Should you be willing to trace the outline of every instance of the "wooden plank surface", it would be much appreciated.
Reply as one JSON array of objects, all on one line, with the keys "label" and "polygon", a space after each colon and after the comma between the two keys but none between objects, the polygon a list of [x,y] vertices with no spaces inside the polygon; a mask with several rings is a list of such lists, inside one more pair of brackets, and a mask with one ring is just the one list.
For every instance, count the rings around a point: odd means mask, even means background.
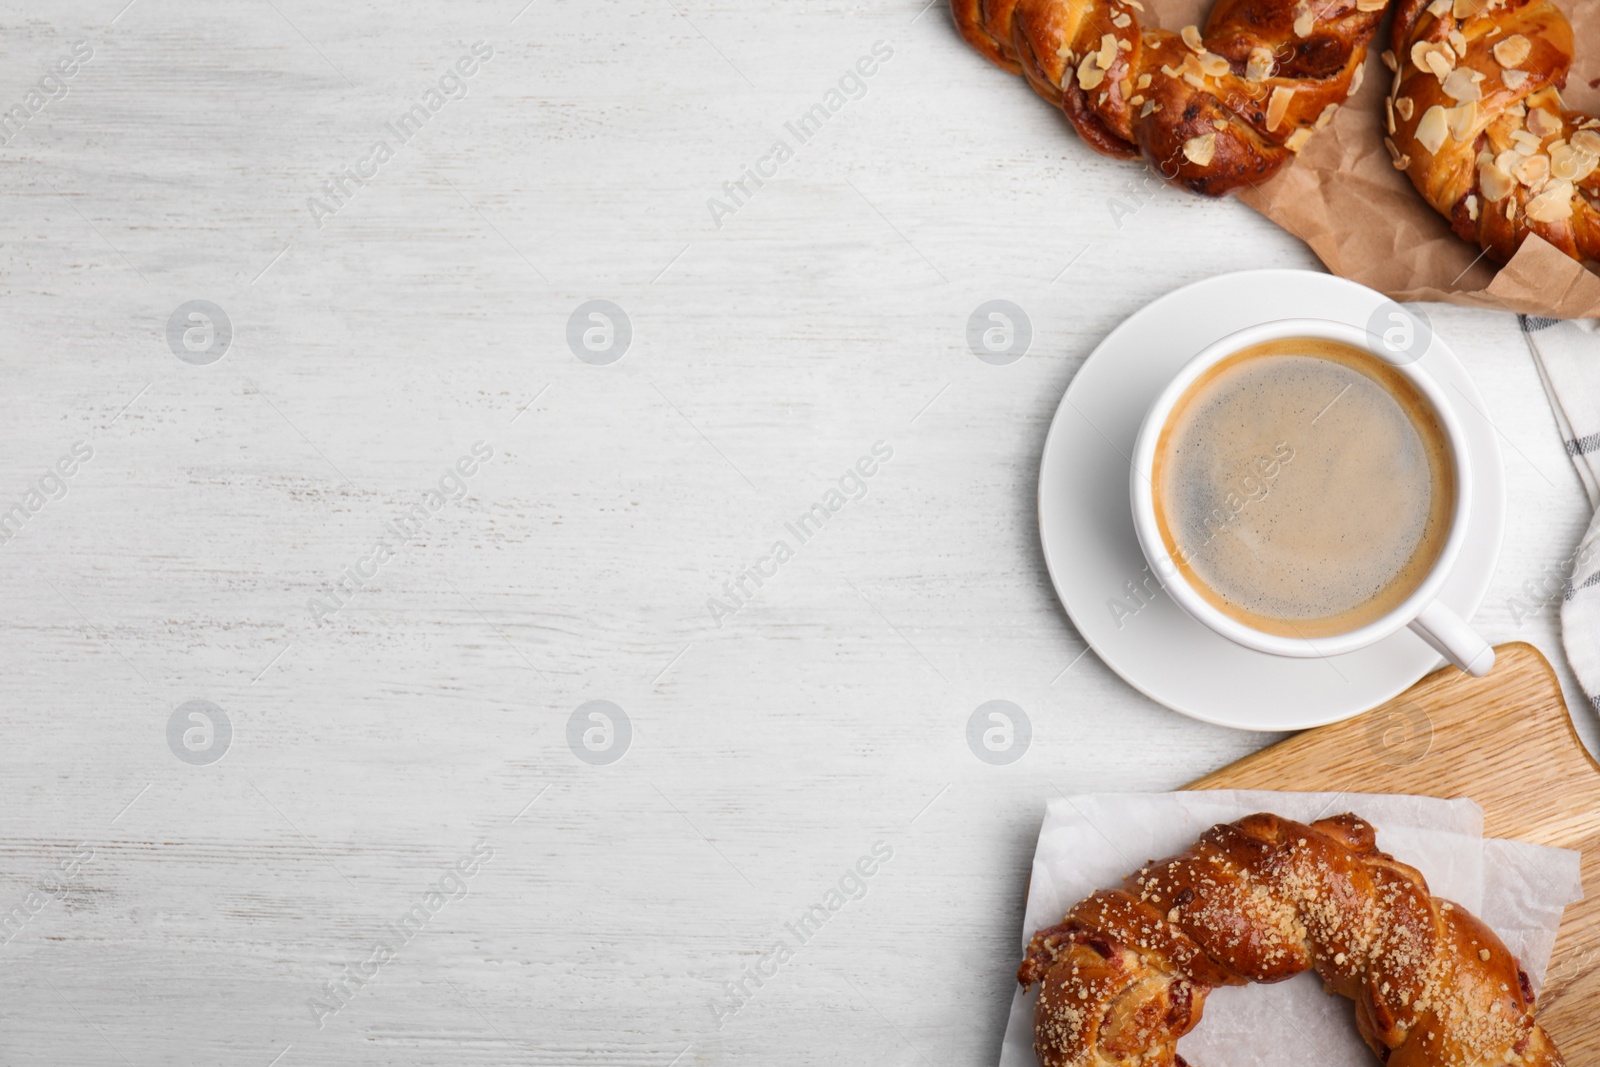
[{"label": "wooden plank surface", "polygon": [[1523,642],[1499,646],[1496,669],[1486,678],[1476,680],[1450,667],[1436,672],[1394,700],[1356,719],[1299,735],[1194,782],[1192,788],[1230,789],[1345,790],[1472,798],[1482,806],[1487,834],[1582,851],[1586,899],[1568,909],[1541,1000],[1540,1018],[1573,1067],[1600,1062],[1600,928],[1600,769],[1575,734],[1554,671],[1536,648]]}]

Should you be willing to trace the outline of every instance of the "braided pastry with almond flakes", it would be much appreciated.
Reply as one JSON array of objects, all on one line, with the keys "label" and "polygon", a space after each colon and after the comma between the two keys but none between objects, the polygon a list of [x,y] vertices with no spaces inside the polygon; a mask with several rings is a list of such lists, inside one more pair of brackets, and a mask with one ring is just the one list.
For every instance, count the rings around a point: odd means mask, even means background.
[{"label": "braided pastry with almond flakes", "polygon": [[1023,74],[1042,97],[1062,108],[1084,141],[1100,152],[1129,160],[1143,155],[1167,180],[1207,195],[1220,195],[1267,180],[1292,158],[1360,84],[1362,64],[1389,0],[1217,0],[1203,31],[1191,25],[1179,33],[1142,27],[1140,0],[950,0],[959,31],[976,50],[1004,69]]},{"label": "braided pastry with almond flakes", "polygon": [[1561,1055],[1534,1019],[1535,998],[1526,975],[1493,931],[1458,906],[1431,896],[1422,874],[1376,849],[1374,828],[1350,813],[1304,825],[1274,815],[1259,814],[1208,830],[1192,848],[1173,858],[1147,864],[1116,890],[1098,892],[1071,909],[1062,924],[1035,933],[1017,976],[1023,987],[1041,984],[1035,1015],[1035,1049],[1044,1067],[1183,1067],[1176,1041],[1200,1021],[1206,996],[1213,988],[1283,980],[1314,969],[1329,991],[1353,1000],[1360,1035],[1388,1067],[1564,1067]]},{"label": "braided pastry with almond flakes", "polygon": [[1496,263],[1508,262],[1529,233],[1534,233],[1577,260],[1600,260],[1600,119],[1565,109],[1560,96],[1574,57],[1574,35],[1568,19],[1551,0],[1400,0],[1393,28],[1393,51],[1384,57],[1397,71],[1388,109],[1390,153],[1418,190],[1462,238],[1479,245]]}]

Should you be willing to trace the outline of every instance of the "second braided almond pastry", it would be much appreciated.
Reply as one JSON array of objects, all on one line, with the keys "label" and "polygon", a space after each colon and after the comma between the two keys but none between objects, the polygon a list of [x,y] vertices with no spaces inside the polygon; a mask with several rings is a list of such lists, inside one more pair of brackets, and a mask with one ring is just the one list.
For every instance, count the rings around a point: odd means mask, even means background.
[{"label": "second braided almond pastry", "polygon": [[1211,828],[1185,853],[1145,865],[1118,889],[1099,891],[1072,908],[1060,924],[1035,933],[1017,976],[1023,986],[1041,985],[1035,1016],[1035,1048],[1043,1067],[1178,1067],[1177,1040],[1199,1023],[1207,996],[1214,988],[1284,980],[1314,970],[1329,992],[1354,1000],[1356,1026],[1379,1060],[1392,1067],[1562,1067],[1562,1057],[1535,1018],[1536,997],[1517,961],[1491,929],[1459,906],[1432,896],[1421,873],[1377,849],[1375,828],[1351,813],[1303,825],[1270,813]]}]

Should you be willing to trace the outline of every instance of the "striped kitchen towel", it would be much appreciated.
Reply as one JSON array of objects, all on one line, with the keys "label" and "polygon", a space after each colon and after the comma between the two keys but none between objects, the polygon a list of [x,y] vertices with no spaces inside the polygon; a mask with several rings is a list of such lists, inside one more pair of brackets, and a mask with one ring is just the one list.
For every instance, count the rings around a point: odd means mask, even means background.
[{"label": "striped kitchen towel", "polygon": [[[1522,326],[1570,456],[1594,508],[1600,509],[1600,320],[1561,321],[1523,315]],[[1578,545],[1558,569],[1564,581],[1561,612],[1563,640],[1570,665],[1590,702],[1600,712],[1600,510]]]}]

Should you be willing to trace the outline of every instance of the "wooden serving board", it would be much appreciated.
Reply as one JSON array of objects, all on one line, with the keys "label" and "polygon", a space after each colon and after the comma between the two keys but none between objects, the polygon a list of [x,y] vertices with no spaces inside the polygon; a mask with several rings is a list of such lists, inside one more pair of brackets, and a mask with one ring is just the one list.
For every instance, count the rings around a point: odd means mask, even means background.
[{"label": "wooden serving board", "polygon": [[1478,680],[1450,667],[1432,674],[1395,699],[1355,719],[1300,734],[1197,781],[1188,788],[1377,792],[1472,798],[1483,808],[1488,835],[1581,850],[1586,900],[1568,908],[1540,1001],[1539,1020],[1558,1044],[1569,1067],[1600,1065],[1600,766],[1586,753],[1572,726],[1557,677],[1539,650],[1524,642],[1499,646],[1496,666],[1489,676]]}]

